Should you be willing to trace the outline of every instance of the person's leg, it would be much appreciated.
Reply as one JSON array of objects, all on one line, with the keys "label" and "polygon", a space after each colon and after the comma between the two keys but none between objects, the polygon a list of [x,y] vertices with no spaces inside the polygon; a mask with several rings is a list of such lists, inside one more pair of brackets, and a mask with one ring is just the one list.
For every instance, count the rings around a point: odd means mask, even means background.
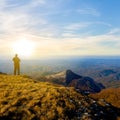
[{"label": "person's leg", "polygon": [[18,75],[20,75],[20,66],[18,66]]},{"label": "person's leg", "polygon": [[14,75],[16,75],[16,66],[14,66]]}]

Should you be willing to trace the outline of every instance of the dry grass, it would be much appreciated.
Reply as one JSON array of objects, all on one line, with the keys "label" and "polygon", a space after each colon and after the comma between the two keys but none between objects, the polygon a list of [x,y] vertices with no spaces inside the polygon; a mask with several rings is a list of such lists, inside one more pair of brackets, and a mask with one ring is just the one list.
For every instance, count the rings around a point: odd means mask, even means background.
[{"label": "dry grass", "polygon": [[75,108],[76,108],[77,104],[74,104],[70,101],[76,99],[76,101],[82,99],[83,96],[82,96],[78,93],[72,88],[67,88],[60,86],[54,85],[50,83],[44,82],[39,82],[31,79],[25,76],[2,75],[0,75],[0,76],[0,120],[10,119],[21,120],[27,120],[29,117],[29,120],[54,120],[59,119],[59,120],[72,118],[74,116],[72,112]]},{"label": "dry grass", "polygon": [[[74,88],[70,87],[65,87],[57,85],[53,85],[52,83],[35,81],[24,75],[20,76],[6,75],[0,75],[0,120],[76,120],[81,119],[81,120],[102,119],[107,120],[112,117],[114,120],[118,120],[115,118],[120,117],[120,115],[116,116],[117,109],[116,109],[111,106],[107,107],[105,102],[99,100],[97,101],[87,96],[83,96],[79,93],[76,92]],[[100,113],[100,111],[104,112],[104,114]],[[94,115],[99,115],[99,119],[97,116]],[[80,116],[82,118],[79,118],[79,114]]]},{"label": "dry grass", "polygon": [[108,102],[112,104],[114,106],[120,108],[120,88],[110,88],[102,90],[100,93],[94,94],[89,95],[95,99],[104,99]]}]

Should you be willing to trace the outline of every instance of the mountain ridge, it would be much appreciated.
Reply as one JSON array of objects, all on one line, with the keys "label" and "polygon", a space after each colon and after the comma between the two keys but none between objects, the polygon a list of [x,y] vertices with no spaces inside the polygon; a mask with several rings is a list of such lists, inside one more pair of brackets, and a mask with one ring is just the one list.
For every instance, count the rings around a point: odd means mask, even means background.
[{"label": "mountain ridge", "polygon": [[47,76],[48,79],[49,77],[48,82],[51,77],[53,81],[53,78],[57,80],[55,81],[60,81],[64,83],[62,84],[68,86],[73,87],[80,90],[81,91],[88,91],[93,93],[98,92],[99,92],[103,89],[106,88],[100,83],[98,83],[94,81],[95,80],[89,77],[82,76],[75,73],[71,70],[68,70],[64,71],[57,73]]}]

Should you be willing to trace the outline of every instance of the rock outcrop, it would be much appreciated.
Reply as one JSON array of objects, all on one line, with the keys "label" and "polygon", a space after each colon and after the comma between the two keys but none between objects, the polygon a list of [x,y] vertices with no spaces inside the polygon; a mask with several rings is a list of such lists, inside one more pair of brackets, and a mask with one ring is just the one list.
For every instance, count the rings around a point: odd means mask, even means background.
[{"label": "rock outcrop", "polygon": [[70,70],[67,70],[66,73],[66,82],[67,86],[74,87],[77,89],[79,89],[81,91],[87,91],[91,93],[94,93],[99,92],[104,88],[106,88],[100,83],[95,82],[92,78],[88,77],[81,76],[76,74]]}]

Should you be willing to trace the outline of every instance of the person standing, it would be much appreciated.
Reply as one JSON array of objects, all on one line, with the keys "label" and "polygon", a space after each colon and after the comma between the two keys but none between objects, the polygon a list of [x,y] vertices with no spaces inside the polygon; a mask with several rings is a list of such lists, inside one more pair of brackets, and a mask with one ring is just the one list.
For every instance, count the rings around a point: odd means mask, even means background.
[{"label": "person standing", "polygon": [[17,54],[16,53],[14,59],[13,57],[14,67],[14,75],[18,74],[19,76],[20,74],[20,60]]}]

